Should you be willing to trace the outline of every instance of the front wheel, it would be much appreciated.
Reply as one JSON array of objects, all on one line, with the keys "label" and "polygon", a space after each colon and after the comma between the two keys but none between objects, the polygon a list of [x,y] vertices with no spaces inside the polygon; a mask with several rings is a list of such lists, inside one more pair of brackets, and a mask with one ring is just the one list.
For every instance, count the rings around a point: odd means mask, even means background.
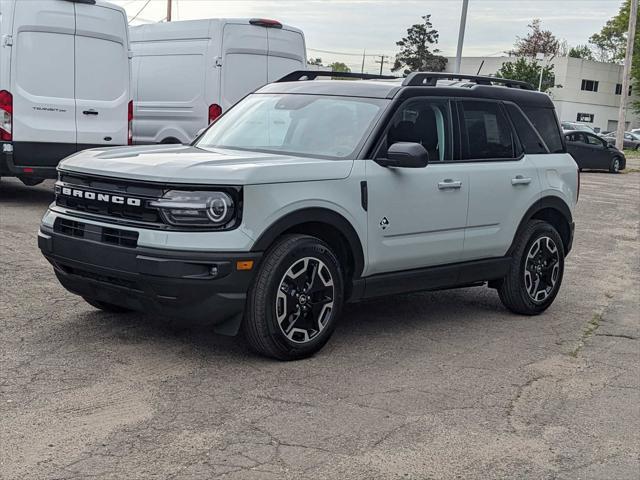
[{"label": "front wheel", "polygon": [[500,285],[498,292],[502,302],[511,312],[527,315],[535,315],[543,312],[552,304],[558,292],[563,277],[564,265],[564,248],[561,237],[553,226],[546,222],[539,220],[532,220],[518,236],[512,258],[510,270]]},{"label": "front wheel", "polygon": [[620,169],[620,158],[618,157],[614,157],[611,162],[610,167],[609,169],[610,173],[619,173]]},{"label": "front wheel", "polygon": [[243,332],[251,348],[261,354],[281,360],[294,360],[309,357],[321,349],[328,341],[334,330],[342,309],[344,288],[342,269],[337,257],[326,243],[314,237],[303,235],[288,235],[281,238],[268,252],[262,262],[253,286],[249,292],[243,325]]}]

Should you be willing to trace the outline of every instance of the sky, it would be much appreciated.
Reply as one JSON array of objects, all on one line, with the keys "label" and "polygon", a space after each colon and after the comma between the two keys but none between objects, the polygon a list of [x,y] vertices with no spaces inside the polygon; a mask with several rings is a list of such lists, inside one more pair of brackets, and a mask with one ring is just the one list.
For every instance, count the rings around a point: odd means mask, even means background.
[{"label": "sky", "polygon": [[[444,56],[454,56],[456,49],[462,0],[173,0],[173,20],[183,20],[226,17],[257,17],[272,18],[304,30],[309,58],[321,57],[325,65],[334,61],[344,62],[354,71],[360,71],[363,51],[367,52],[365,71],[374,72],[380,68],[378,55],[393,56],[397,51],[396,42],[404,36],[408,27],[421,21],[420,15],[431,14],[432,26],[440,32],[439,48]],[[618,12],[623,0],[469,0],[469,6],[463,56],[501,56],[513,46],[517,36],[525,36],[528,30],[527,26],[533,18],[541,18],[543,28],[551,30],[559,39],[566,39],[570,46],[587,43],[589,37],[600,30],[606,21]],[[162,21],[166,15],[166,0],[110,0],[125,8],[130,19],[137,14],[131,25]]]}]

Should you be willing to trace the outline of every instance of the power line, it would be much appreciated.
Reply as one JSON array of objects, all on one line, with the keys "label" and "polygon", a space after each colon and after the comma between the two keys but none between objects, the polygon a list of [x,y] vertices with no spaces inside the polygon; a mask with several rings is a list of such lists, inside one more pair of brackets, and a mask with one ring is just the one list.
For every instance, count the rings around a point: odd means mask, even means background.
[{"label": "power line", "polygon": [[151,0],[147,0],[143,7],[127,22],[130,23],[136,19],[143,10],[147,7]]},{"label": "power line", "polygon": [[[337,55],[352,56],[362,57],[363,53],[340,52],[327,50],[317,49],[307,47],[307,50],[315,52],[331,54]],[[384,55],[388,57],[392,56],[388,54],[383,54],[377,53],[379,54],[364,54],[364,56],[379,57]]]}]

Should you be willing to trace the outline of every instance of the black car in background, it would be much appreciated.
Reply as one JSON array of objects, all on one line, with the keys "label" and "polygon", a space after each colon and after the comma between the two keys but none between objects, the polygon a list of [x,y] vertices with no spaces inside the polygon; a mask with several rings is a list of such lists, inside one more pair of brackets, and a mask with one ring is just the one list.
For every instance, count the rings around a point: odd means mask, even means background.
[{"label": "black car in background", "polygon": [[[628,149],[637,150],[640,148],[640,135],[632,132],[624,132],[623,142],[624,144],[624,149]],[[616,132],[614,131],[602,136],[602,137],[607,143],[615,145],[616,139]]]},{"label": "black car in background", "polygon": [[580,169],[594,169],[607,170],[612,173],[617,173],[626,167],[626,158],[623,153],[613,145],[609,144],[603,139],[594,134],[583,131],[564,131],[568,151],[573,157]]}]

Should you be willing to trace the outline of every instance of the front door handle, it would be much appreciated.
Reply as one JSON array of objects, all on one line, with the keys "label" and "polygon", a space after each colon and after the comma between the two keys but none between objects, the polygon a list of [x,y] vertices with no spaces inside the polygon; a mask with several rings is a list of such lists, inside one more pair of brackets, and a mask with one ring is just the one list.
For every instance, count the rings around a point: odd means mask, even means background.
[{"label": "front door handle", "polygon": [[82,113],[85,115],[98,115],[99,113],[98,111],[91,109],[89,110],[84,110]]},{"label": "front door handle", "polygon": [[460,189],[462,185],[461,181],[449,179],[446,179],[438,183],[438,189],[442,190],[453,189]]},{"label": "front door handle", "polygon": [[525,177],[521,175],[517,175],[516,177],[511,179],[512,186],[513,185],[527,185],[531,183],[532,179],[531,177]]}]

